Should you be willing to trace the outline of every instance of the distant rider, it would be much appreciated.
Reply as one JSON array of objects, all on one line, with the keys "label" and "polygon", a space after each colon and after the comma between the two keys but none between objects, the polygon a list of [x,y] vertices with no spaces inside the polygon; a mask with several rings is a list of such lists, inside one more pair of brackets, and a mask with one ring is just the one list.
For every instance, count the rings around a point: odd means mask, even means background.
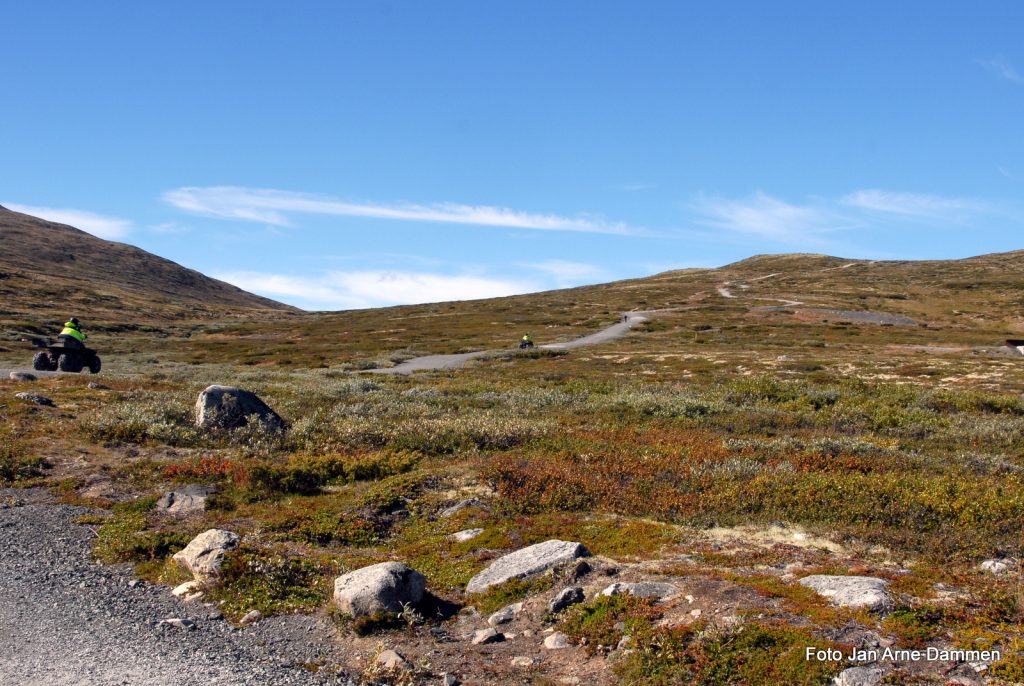
[{"label": "distant rider", "polygon": [[66,348],[84,348],[84,343],[87,337],[80,329],[78,318],[72,317],[64,324],[64,328],[58,336]]},{"label": "distant rider", "polygon": [[529,334],[525,334],[522,338],[520,344],[520,348],[532,348],[534,345],[531,337]]}]

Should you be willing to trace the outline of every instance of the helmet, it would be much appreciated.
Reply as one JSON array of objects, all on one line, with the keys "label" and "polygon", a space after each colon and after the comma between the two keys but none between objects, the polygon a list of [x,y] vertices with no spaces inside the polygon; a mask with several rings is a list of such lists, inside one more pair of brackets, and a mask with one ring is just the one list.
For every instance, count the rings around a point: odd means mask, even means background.
[{"label": "helmet", "polygon": [[79,320],[75,317],[73,317],[68,320],[72,325],[78,326],[79,324]]}]

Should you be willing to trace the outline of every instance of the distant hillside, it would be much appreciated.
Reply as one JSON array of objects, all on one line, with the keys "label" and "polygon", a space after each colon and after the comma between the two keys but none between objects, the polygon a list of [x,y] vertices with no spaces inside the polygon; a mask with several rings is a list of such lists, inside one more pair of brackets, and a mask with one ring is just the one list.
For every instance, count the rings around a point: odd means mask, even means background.
[{"label": "distant hillside", "polygon": [[130,245],[100,239],[73,227],[0,208],[0,319],[20,319],[26,314],[31,321],[41,316],[45,322],[74,312],[94,320],[121,321],[125,319],[178,319],[194,317],[221,316],[228,310],[258,310],[294,311],[290,306],[255,295]]}]

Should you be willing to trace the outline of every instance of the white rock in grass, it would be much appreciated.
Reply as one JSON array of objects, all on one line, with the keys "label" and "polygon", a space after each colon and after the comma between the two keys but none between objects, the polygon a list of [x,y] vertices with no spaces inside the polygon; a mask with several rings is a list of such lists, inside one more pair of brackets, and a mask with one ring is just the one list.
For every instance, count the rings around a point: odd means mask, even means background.
[{"label": "white rock in grass", "polygon": [[238,535],[229,531],[217,529],[210,529],[196,536],[185,548],[174,555],[173,559],[192,573],[197,580],[203,580],[216,576],[219,572],[227,552],[237,547],[240,540]]},{"label": "white rock in grass", "polygon": [[385,562],[359,569],[336,578],[333,599],[341,611],[355,617],[382,612],[401,613],[404,604],[415,604],[422,600],[426,585],[425,577],[417,571],[399,562]]},{"label": "white rock in grass", "polygon": [[519,550],[496,559],[489,567],[473,577],[466,587],[466,592],[470,594],[483,592],[492,587],[513,580],[524,579],[541,573],[590,554],[581,543],[556,540],[548,540]]},{"label": "white rock in grass", "polygon": [[825,597],[834,605],[850,608],[863,608],[873,611],[885,611],[891,607],[892,601],[887,591],[888,581],[875,577],[855,576],[813,575],[801,579],[799,583]]}]

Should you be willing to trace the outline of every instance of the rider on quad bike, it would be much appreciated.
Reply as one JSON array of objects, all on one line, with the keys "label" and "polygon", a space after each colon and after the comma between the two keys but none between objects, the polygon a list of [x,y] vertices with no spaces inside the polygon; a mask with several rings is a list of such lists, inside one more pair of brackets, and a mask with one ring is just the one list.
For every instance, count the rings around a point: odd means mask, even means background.
[{"label": "rider on quad bike", "polygon": [[64,324],[64,328],[58,336],[58,339],[63,341],[66,348],[80,349],[85,347],[84,345],[87,335],[80,330],[79,321],[76,317],[72,317]]},{"label": "rider on quad bike", "polygon": [[534,346],[533,340],[529,334],[524,334],[519,344],[519,349],[524,349],[533,348]]},{"label": "rider on quad bike", "polygon": [[87,368],[91,374],[100,373],[101,361],[95,350],[87,348],[84,343],[87,337],[81,330],[78,319],[72,316],[64,325],[63,329],[57,337],[57,341],[35,338],[30,339],[33,345],[44,349],[36,354],[33,359],[33,369],[40,371],[58,371],[76,373]]}]

